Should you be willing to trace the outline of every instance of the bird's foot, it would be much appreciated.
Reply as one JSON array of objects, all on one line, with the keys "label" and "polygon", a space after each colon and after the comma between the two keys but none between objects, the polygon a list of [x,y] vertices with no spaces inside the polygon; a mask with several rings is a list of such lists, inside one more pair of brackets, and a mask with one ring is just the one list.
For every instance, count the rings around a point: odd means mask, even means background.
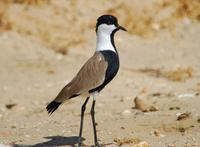
[{"label": "bird's foot", "polygon": [[82,138],[80,136],[78,139],[78,147],[81,147],[82,145]]},{"label": "bird's foot", "polygon": [[104,147],[102,146],[101,146],[97,141],[94,146],[93,144],[92,147]]},{"label": "bird's foot", "polygon": [[101,146],[97,141],[95,144],[96,147],[101,147]]}]

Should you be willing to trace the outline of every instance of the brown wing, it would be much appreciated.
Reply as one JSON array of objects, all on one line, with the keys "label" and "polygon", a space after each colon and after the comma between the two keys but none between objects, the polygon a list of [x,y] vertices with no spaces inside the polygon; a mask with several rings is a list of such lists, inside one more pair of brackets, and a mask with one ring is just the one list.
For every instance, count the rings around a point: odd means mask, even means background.
[{"label": "brown wing", "polygon": [[70,83],[65,86],[58,95],[55,100],[57,102],[63,102],[63,101],[68,99],[73,96],[82,94],[101,85],[103,82],[105,78],[105,76],[106,70],[108,65],[104,57],[101,53],[97,52],[99,53],[95,53],[83,66],[77,74]]}]

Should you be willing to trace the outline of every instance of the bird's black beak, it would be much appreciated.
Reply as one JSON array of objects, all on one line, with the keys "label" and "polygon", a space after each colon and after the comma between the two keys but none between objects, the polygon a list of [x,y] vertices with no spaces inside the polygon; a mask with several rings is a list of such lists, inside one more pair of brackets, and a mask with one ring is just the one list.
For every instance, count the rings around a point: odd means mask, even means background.
[{"label": "bird's black beak", "polygon": [[118,28],[120,30],[127,31],[125,28],[119,25]]}]

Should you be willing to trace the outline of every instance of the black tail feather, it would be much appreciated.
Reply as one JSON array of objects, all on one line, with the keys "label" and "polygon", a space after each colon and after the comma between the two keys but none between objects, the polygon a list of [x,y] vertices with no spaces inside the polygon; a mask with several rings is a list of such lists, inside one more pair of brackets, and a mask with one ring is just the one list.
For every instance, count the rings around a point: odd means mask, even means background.
[{"label": "black tail feather", "polygon": [[51,114],[59,107],[61,103],[53,101],[49,104],[48,104],[46,108],[49,114]]}]

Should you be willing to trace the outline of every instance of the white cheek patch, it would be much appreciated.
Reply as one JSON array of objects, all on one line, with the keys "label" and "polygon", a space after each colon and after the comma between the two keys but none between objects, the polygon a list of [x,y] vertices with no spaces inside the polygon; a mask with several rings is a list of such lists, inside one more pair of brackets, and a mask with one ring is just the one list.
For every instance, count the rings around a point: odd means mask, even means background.
[{"label": "white cheek patch", "polygon": [[114,31],[116,28],[116,26],[114,24],[110,25],[104,24],[102,24],[98,26],[98,28],[97,32],[102,33],[100,32],[111,34],[113,30]]},{"label": "white cheek patch", "polygon": [[117,26],[113,25],[102,24],[98,26],[97,35],[97,45],[96,49],[97,51],[101,51],[108,50],[116,52],[114,47],[111,42],[111,33],[117,28],[115,27]]}]

